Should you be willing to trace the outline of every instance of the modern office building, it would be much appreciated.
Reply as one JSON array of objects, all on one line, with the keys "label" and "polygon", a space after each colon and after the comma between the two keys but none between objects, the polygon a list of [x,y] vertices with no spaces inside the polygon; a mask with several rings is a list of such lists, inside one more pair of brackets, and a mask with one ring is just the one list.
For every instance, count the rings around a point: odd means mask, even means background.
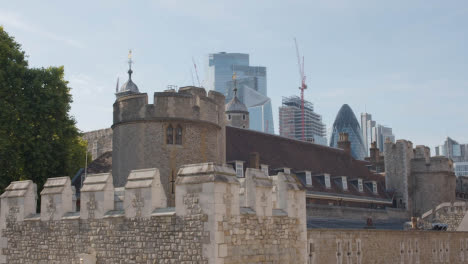
[{"label": "modern office building", "polygon": [[[279,109],[279,130],[281,136],[302,140],[302,119],[301,100],[299,96],[282,97],[282,105]],[[304,101],[304,140],[327,146],[326,131],[326,127],[322,120],[322,116],[314,112],[314,107],[312,103],[308,101]]]},{"label": "modern office building", "polygon": [[454,162],[454,171],[456,176],[468,176],[468,161],[464,162]]},{"label": "modern office building", "polygon": [[266,67],[249,65],[249,54],[219,52],[221,53],[209,54],[206,70],[206,76],[205,87],[223,93],[226,97],[226,103],[232,99],[233,83],[232,78],[234,71],[236,74],[237,90],[238,88],[237,96],[240,101],[248,107],[250,118],[250,129],[274,134],[274,127],[271,101],[267,94],[267,80]]},{"label": "modern office building", "polygon": [[338,147],[339,133],[347,133],[349,137],[349,141],[351,142],[351,153],[354,158],[359,160],[363,160],[366,156],[366,150],[364,145],[364,141],[362,137],[361,130],[360,126],[353,111],[348,104],[344,104],[339,111],[334,122],[332,130],[332,134],[330,140],[330,146],[336,148]]},{"label": "modern office building", "polygon": [[392,128],[381,125],[376,122],[377,121],[372,120],[372,115],[368,113],[361,113],[361,132],[364,143],[364,146],[366,150],[366,156],[369,157],[371,143],[376,142],[376,145],[379,149],[382,154],[384,151],[384,143],[388,140],[395,144],[395,136],[393,135]]},{"label": "modern office building", "polygon": [[443,145],[437,146],[435,148],[435,152],[436,156],[445,156],[451,159],[454,163],[454,169],[456,176],[468,176],[468,144],[460,144],[448,136]]}]

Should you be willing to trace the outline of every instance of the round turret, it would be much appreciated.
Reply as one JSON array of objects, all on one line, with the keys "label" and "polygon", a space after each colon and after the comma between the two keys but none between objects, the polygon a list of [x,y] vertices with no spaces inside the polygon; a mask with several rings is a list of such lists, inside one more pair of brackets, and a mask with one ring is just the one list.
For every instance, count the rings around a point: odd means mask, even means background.
[{"label": "round turret", "polygon": [[234,86],[233,92],[234,90],[234,96],[230,102],[225,105],[226,121],[226,125],[234,127],[243,128],[249,128],[249,112],[247,108],[237,97],[236,75],[234,72],[233,76]]}]

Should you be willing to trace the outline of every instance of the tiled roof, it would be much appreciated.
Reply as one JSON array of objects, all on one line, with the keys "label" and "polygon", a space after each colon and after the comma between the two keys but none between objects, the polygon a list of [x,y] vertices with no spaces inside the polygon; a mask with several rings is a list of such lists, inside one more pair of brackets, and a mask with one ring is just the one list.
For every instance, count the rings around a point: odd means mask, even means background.
[{"label": "tiled roof", "polygon": [[[285,167],[291,168],[293,172],[304,171],[311,171],[312,176],[326,173],[330,174],[331,182],[330,188],[326,188],[324,184],[320,182],[317,177],[312,177],[313,181],[313,187],[307,187],[308,192],[330,193],[382,199],[386,200],[391,199],[391,194],[385,192],[385,179],[382,175],[371,173],[366,166],[368,163],[356,160],[342,150],[307,142],[287,138],[260,132],[232,127],[226,127],[226,156],[227,160],[241,160],[246,161],[246,167],[250,167],[249,160],[249,153],[258,152],[260,157],[260,164],[268,164],[270,169]],[[344,191],[341,186],[333,177],[337,176],[347,176],[348,184],[348,190]],[[364,192],[360,192],[349,180],[363,178],[364,188]],[[371,188],[365,187],[367,181],[376,181],[378,185],[378,194],[374,194]],[[305,184],[305,179],[300,178]]]}]

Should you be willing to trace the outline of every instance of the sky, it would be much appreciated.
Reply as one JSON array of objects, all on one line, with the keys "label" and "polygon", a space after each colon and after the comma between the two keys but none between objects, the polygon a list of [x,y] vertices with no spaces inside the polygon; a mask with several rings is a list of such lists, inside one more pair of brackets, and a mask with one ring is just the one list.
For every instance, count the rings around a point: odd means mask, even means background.
[{"label": "sky", "polygon": [[323,120],[329,131],[341,106],[346,103],[350,105],[359,120],[360,113],[367,111],[380,124],[392,127],[396,138],[411,140],[413,144],[433,147],[441,144],[448,135],[461,143],[468,143],[468,1],[426,1],[330,0],[290,0],[286,1],[266,0],[209,1],[205,0],[113,1],[14,1],[0,0],[0,25],[21,44],[32,67],[64,66],[74,100],[71,111],[81,132],[110,127],[112,123],[112,107],[118,77],[121,84],[127,80],[127,53],[132,48],[134,61],[132,78],[142,92],[147,92],[152,104],[152,93],[166,89],[168,85],[186,86],[194,83],[192,57],[197,64],[200,78],[203,82],[208,53],[224,52],[250,53],[250,65],[267,67],[268,96],[272,99],[276,134],[278,130],[278,111],[282,96],[299,95],[300,80],[294,43],[296,37],[304,59],[308,87],[304,98],[314,103],[315,111],[323,116]]}]

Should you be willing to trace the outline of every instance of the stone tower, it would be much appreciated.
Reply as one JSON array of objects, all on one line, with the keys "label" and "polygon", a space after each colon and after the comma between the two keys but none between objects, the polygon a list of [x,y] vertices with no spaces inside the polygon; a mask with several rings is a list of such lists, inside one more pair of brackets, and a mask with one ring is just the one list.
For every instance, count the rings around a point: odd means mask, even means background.
[{"label": "stone tower", "polygon": [[425,146],[417,146],[414,150],[411,141],[402,140],[398,140],[395,144],[390,141],[386,141],[384,150],[386,187],[387,191],[393,191],[396,205],[401,208],[405,208],[412,216],[420,216],[424,213],[442,203],[447,202],[453,202],[455,199],[456,178],[453,171],[452,161],[445,157],[431,157],[429,148]]},{"label": "stone tower", "polygon": [[226,104],[225,108],[226,118],[226,124],[230,126],[240,128],[244,128],[249,129],[249,113],[247,108],[237,97],[237,88],[236,75],[234,72],[233,76],[234,86],[233,92],[234,90],[234,97],[230,102]]},{"label": "stone tower", "polygon": [[118,187],[125,186],[130,170],[149,168],[159,168],[162,183],[167,196],[169,205],[174,205],[175,184],[177,172],[181,165],[206,162],[225,163],[225,97],[220,93],[213,91],[209,91],[208,96],[204,88],[190,87],[181,87],[178,92],[171,90],[154,93],[154,104],[148,104],[148,94],[127,89],[131,74],[129,70],[129,80],[120,90],[117,94],[117,98],[113,106],[113,126],[112,173],[114,185]]},{"label": "stone tower", "polygon": [[393,191],[397,208],[404,208],[411,212],[412,210],[412,200],[409,194],[412,193],[413,187],[411,173],[411,161],[414,157],[412,142],[404,140],[398,140],[395,144],[391,142],[387,141],[384,148],[386,189],[388,191]]}]

